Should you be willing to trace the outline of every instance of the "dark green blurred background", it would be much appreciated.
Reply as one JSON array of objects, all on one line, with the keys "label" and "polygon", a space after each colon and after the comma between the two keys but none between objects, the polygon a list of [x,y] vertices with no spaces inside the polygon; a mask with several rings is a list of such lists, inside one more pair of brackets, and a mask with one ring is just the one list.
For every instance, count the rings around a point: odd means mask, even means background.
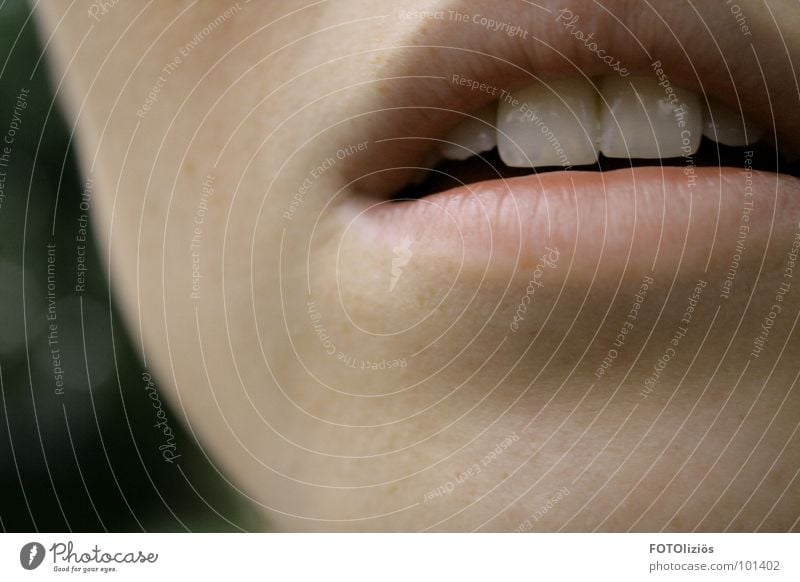
[{"label": "dark green blurred background", "polygon": [[[99,262],[93,239],[87,246],[85,292],[76,292],[80,206],[84,185],[73,156],[69,133],[53,96],[32,19],[25,0],[0,0],[0,155],[7,135],[11,138],[9,166],[0,169],[5,172],[0,207],[0,473],[0,531],[233,531],[257,529],[261,525],[253,510],[167,410],[180,458],[173,464],[164,461],[159,450],[165,438],[155,427],[155,410],[142,379],[143,368],[131,346],[119,314],[110,300],[104,266]],[[57,343],[49,344],[48,283],[55,292]],[[52,351],[57,348],[63,375],[63,394],[58,394]],[[48,282],[48,245],[54,245],[55,269]],[[28,89],[27,106],[22,110],[16,100],[22,89]],[[12,124],[16,106],[19,119]]]}]

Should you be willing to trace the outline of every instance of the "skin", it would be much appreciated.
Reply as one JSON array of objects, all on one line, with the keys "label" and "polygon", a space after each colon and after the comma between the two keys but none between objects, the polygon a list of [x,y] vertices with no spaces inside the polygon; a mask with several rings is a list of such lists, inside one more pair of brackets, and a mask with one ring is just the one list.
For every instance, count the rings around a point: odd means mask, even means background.
[{"label": "skin", "polygon": [[[56,79],[65,78],[61,99],[78,129],[80,157],[85,173],[95,181],[94,225],[109,266],[111,284],[148,366],[180,418],[230,478],[266,515],[265,526],[281,530],[434,531],[797,531],[800,500],[798,428],[798,284],[787,293],[762,356],[749,355],[785,273],[787,255],[800,221],[799,189],[790,181],[760,186],[745,252],[728,298],[720,298],[741,219],[739,202],[719,205],[719,176],[708,178],[701,197],[651,195],[633,211],[634,190],[606,223],[602,193],[561,204],[557,265],[544,269],[544,285],[517,333],[507,331],[548,240],[530,242],[517,265],[477,244],[452,252],[453,235],[418,218],[411,257],[391,293],[386,287],[404,231],[359,213],[410,178],[408,171],[380,172],[352,185],[351,180],[389,167],[421,164],[420,146],[374,141],[401,133],[390,107],[421,106],[402,120],[408,135],[440,137],[461,118],[457,111],[483,105],[469,93],[420,76],[461,72],[512,89],[531,82],[516,67],[547,77],[609,74],[605,64],[536,9],[521,3],[340,2],[243,2],[168,73],[148,111],[141,110],[164,68],[209,23],[234,5],[221,2],[122,2],[101,12],[86,1],[42,5],[38,14]],[[739,1],[753,35],[747,36],[720,2],[694,2],[697,13],[679,2],[616,2],[603,14],[589,1],[568,5],[621,62],[645,74],[651,61],[638,46],[660,59],[676,84],[700,92],[707,90],[772,130],[786,151],[797,149],[797,98],[791,65],[800,55],[798,9],[789,2]],[[413,8],[483,14],[519,24],[569,58],[555,58],[548,47],[462,23],[397,16]],[[641,396],[645,382],[677,331],[699,279],[706,283],[688,332],[651,394]],[[649,272],[653,278],[634,328],[605,375],[595,377]],[[341,149],[363,142],[369,144],[319,173],[288,220],[284,215],[309,172]],[[466,68],[461,46],[506,58],[477,57]],[[361,370],[364,362],[404,361],[404,367]],[[725,190],[742,191],[744,175],[733,173]],[[454,112],[434,115],[423,109],[445,101]],[[751,41],[761,60],[764,78],[749,57]],[[670,229],[647,222],[664,211]],[[715,57],[701,56],[713,36]],[[204,181],[214,189],[202,208]],[[203,275],[193,290],[193,264]],[[524,243],[500,236],[511,248]]]}]

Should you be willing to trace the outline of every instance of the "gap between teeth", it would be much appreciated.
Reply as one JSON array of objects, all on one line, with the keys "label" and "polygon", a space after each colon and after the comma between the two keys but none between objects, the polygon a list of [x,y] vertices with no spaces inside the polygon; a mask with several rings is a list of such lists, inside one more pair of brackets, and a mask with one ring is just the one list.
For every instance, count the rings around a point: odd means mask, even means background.
[{"label": "gap between teeth", "polygon": [[596,163],[600,152],[608,158],[638,158],[651,159],[690,156],[698,150],[702,136],[728,146],[747,146],[759,140],[764,132],[738,113],[714,100],[702,104],[697,93],[675,87],[671,98],[653,78],[625,78],[611,76],[602,78],[595,84],[585,79],[567,79],[533,84],[496,101],[459,124],[439,145],[443,158],[461,160],[497,147],[501,160],[510,167],[559,166],[568,167]]}]

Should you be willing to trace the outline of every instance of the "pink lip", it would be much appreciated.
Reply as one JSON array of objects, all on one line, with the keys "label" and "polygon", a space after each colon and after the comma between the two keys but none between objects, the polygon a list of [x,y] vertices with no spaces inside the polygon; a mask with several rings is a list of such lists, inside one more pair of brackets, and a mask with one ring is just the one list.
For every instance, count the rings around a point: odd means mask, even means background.
[{"label": "pink lip", "polygon": [[[784,228],[796,230],[800,213],[800,179],[772,173],[729,168],[696,168],[692,184],[681,167],[645,167],[607,172],[555,172],[471,184],[415,201],[370,203],[361,208],[369,236],[393,247],[409,237],[420,252],[458,260],[468,267],[522,268],[536,262],[547,247],[557,248],[566,255],[577,272],[594,272],[600,261],[610,262],[623,269],[649,269],[661,262],[678,262],[705,270],[714,261],[724,261],[732,252],[740,228],[745,226],[751,241]],[[611,273],[616,269],[600,269],[599,273]]]}]

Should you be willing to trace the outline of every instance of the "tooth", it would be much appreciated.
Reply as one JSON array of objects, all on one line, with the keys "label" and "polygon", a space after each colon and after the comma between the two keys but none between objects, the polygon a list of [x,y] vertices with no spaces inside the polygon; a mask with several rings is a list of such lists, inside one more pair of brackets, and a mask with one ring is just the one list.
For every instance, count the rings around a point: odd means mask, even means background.
[{"label": "tooth", "polygon": [[439,146],[440,151],[445,158],[453,160],[463,160],[480,153],[493,149],[497,144],[496,120],[497,108],[497,102],[493,103],[479,111],[473,117],[469,117],[450,132]]},{"label": "tooth", "polygon": [[597,117],[596,109],[597,95],[593,85],[586,79],[565,79],[546,83],[537,83],[514,93],[511,99],[503,99],[499,106],[497,119],[499,155],[506,165],[514,167],[559,166],[573,166],[596,163],[597,151],[594,140]]},{"label": "tooth", "polygon": [[710,98],[708,106],[704,106],[703,135],[716,142],[724,145],[738,147],[749,145],[759,141],[763,134],[763,130],[745,118],[739,113],[725,105]]},{"label": "tooth", "polygon": [[625,78],[617,76],[606,76],[601,81],[601,93],[604,99],[600,104],[600,114],[599,149],[605,156],[615,158],[666,158],[691,155],[697,151],[702,137],[702,112],[698,96],[692,92],[676,87],[670,87],[674,93],[670,93],[653,78]]}]

